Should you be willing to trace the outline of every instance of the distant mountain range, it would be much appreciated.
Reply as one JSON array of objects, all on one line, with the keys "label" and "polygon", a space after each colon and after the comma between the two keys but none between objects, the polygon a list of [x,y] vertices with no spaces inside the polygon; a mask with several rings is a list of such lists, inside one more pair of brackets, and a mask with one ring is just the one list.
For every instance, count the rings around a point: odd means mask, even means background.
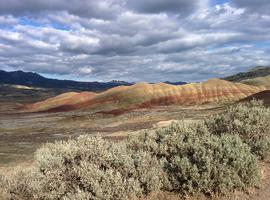
[{"label": "distant mountain range", "polygon": [[125,86],[132,85],[132,83],[121,81],[99,82],[83,82],[68,80],[62,80],[46,78],[36,73],[19,71],[8,72],[1,70],[0,71],[0,84],[7,84],[22,85],[31,87],[52,88],[78,90],[97,91],[101,91],[109,89],[118,86],[127,85]]},{"label": "distant mountain range", "polygon": [[164,83],[174,85],[183,85],[188,83],[186,82],[181,82],[183,81],[174,82],[166,81],[162,83]]},{"label": "distant mountain range", "polygon": [[[132,83],[123,81],[118,81],[114,80],[109,82],[84,82],[68,80],[60,80],[56,79],[46,78],[42,76],[37,73],[20,71],[7,72],[7,71],[0,70],[0,84],[21,85],[31,87],[62,89],[68,91],[91,91],[96,92],[103,91],[119,86],[130,86],[136,83]],[[270,67],[255,67],[247,72],[243,72],[230,76],[223,78],[225,80],[235,82],[240,82],[252,85],[260,85],[260,83],[268,81],[270,73]],[[178,82],[171,82],[167,81],[163,83],[174,85],[182,85],[187,83],[180,81]]]},{"label": "distant mountain range", "polygon": [[[68,80],[62,80],[46,78],[36,73],[30,72],[18,71],[8,72],[1,70],[0,71],[0,84],[4,84],[21,85],[32,87],[50,88],[61,89],[75,90],[88,91],[103,91],[114,87],[121,86],[129,86],[135,84],[123,81],[115,81],[115,80],[108,82],[83,82]],[[186,82],[165,82],[174,85],[179,85],[186,84]]]}]

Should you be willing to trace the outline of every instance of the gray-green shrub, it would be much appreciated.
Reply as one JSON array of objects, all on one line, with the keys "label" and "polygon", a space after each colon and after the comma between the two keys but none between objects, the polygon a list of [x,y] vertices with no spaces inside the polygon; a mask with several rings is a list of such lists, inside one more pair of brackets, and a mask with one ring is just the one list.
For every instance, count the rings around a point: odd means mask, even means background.
[{"label": "gray-green shrub", "polygon": [[157,191],[161,187],[162,167],[156,158],[152,157],[149,153],[140,151],[135,153],[128,150],[124,143],[113,143],[98,137],[90,137],[84,136],[77,139],[64,142],[58,142],[55,144],[49,144],[37,151],[37,166],[30,172],[20,171],[10,183],[9,189],[10,199],[80,199],[103,200],[118,200],[131,199],[153,191]]},{"label": "gray-green shrub", "polygon": [[209,118],[205,120],[205,123],[211,133],[218,135],[227,134],[234,134],[239,135],[242,140],[246,143],[249,144],[253,152],[258,156],[263,159],[269,158],[270,152],[270,109],[265,107],[262,101],[254,101],[239,104],[235,106],[231,106],[226,112]]},{"label": "gray-green shrub", "polygon": [[167,174],[167,181],[164,182],[163,190],[177,191],[186,194],[202,192],[206,194],[217,193],[222,193],[229,190],[240,189],[244,189],[247,187],[256,185],[259,182],[260,172],[256,157],[251,153],[248,145],[244,144],[238,136],[229,135],[221,137],[209,134],[207,127],[201,123],[188,125],[183,123],[181,124],[175,124],[165,129],[161,129],[152,134],[145,134],[135,137],[128,138],[128,146],[135,151],[142,149],[149,152],[154,156],[163,161],[164,165],[164,170]]},{"label": "gray-green shrub", "polygon": [[5,176],[1,174],[0,175],[0,199],[3,199],[4,200],[8,198],[7,189],[7,181]]},{"label": "gray-green shrub", "polygon": [[42,192],[41,187],[43,184],[44,178],[41,173],[37,173],[35,168],[28,168],[24,169],[20,168],[16,168],[15,170],[14,168],[13,174],[9,174],[8,179],[6,176],[4,180],[5,184],[4,186],[3,184],[3,188],[5,188],[6,195],[6,199],[19,200],[33,199],[34,200],[40,199],[44,199],[42,194],[40,193]]},{"label": "gray-green shrub", "polygon": [[189,194],[201,192],[205,194],[222,193],[229,190],[240,189],[256,185],[260,177],[260,172],[257,159],[250,151],[250,147],[241,141],[238,135],[226,134],[218,134],[214,135],[210,133],[205,123],[190,124],[180,123],[174,124],[167,128],[159,129],[153,133],[147,132],[138,136],[131,136],[126,141],[115,143],[93,136],[82,136],[76,139],[47,145],[37,151],[36,158],[36,164],[28,170],[20,170],[10,179],[5,180],[6,192],[11,200],[38,200],[42,199],[47,200],[59,199],[64,200],[80,199],[85,200],[123,200],[136,198],[161,189],[167,191],[175,191],[185,194]]}]

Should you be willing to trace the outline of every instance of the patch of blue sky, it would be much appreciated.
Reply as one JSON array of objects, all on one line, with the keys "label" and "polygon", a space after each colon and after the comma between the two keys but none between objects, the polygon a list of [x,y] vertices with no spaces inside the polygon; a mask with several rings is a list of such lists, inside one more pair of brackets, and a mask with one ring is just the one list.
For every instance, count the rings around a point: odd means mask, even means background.
[{"label": "patch of blue sky", "polygon": [[53,27],[55,29],[67,31],[70,30],[70,26],[68,25],[67,25],[60,23],[52,21],[42,22],[38,20],[32,19],[27,17],[23,17],[19,19],[19,24],[24,25],[26,25],[35,27],[39,28],[37,27]]},{"label": "patch of blue sky", "polygon": [[66,79],[62,77],[64,76],[62,75],[53,74],[47,73],[39,73],[40,75],[47,78],[56,79]]},{"label": "patch of blue sky", "polygon": [[71,74],[63,75],[54,74],[48,73],[39,73],[40,75],[44,77],[53,79],[66,80],[82,81],[90,82],[88,81],[94,81],[96,80],[90,77],[89,76],[85,77],[80,76]]},{"label": "patch of blue sky", "polygon": [[56,29],[65,31],[69,31],[71,29],[70,26],[70,25],[60,23],[56,22],[51,22],[51,26]]},{"label": "patch of blue sky", "polygon": [[28,26],[39,27],[44,27],[47,25],[43,23],[42,23],[39,21],[26,17],[23,17],[19,18],[19,24],[22,25]]},{"label": "patch of blue sky", "polygon": [[230,0],[212,0],[212,4],[217,5],[219,5],[230,2]]},{"label": "patch of blue sky", "polygon": [[215,54],[221,51],[223,51],[223,55],[225,52],[229,53],[234,54],[238,53],[243,50],[243,51],[247,49],[260,50],[261,50],[268,53],[269,51],[270,53],[270,40],[266,40],[268,41],[264,41],[248,42],[248,43],[244,41],[230,44],[226,44],[217,46],[214,45],[207,48],[207,52],[211,54]]},{"label": "patch of blue sky", "polygon": [[245,43],[238,43],[236,44],[226,44],[217,46],[215,45],[211,46],[207,48],[207,52],[211,54],[215,54],[221,51],[223,51],[224,54],[224,51],[227,51],[227,53],[236,53],[240,52],[243,47],[244,44],[245,46]]},{"label": "patch of blue sky", "polygon": [[269,40],[257,42],[253,43],[252,45],[257,48],[264,49],[270,49],[270,38]]},{"label": "patch of blue sky", "polygon": [[14,31],[14,25],[8,24],[0,24],[0,30],[13,31]]}]

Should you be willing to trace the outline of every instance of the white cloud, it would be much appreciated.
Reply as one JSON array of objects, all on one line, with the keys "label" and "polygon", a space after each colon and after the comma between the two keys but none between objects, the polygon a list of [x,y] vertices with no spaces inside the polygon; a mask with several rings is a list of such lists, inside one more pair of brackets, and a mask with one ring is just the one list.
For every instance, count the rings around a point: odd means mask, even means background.
[{"label": "white cloud", "polygon": [[80,68],[79,69],[78,71],[80,71],[78,72],[84,75],[88,75],[92,73],[93,71],[93,67],[89,66],[84,67]]},{"label": "white cloud", "polygon": [[13,25],[17,23],[19,21],[17,19],[12,16],[8,15],[6,16],[0,16],[0,25],[3,25],[1,26],[6,25]]},{"label": "white cloud", "polygon": [[270,8],[270,4],[269,0],[232,0],[232,3],[236,6],[243,8],[245,8],[248,12],[261,14],[263,13],[268,15],[270,14],[269,12]]},{"label": "white cloud", "polygon": [[[83,4],[71,0],[69,5],[62,6],[63,0],[50,1],[28,0],[21,1],[11,0],[10,5],[0,4],[0,40],[0,69],[18,69],[56,75],[77,77],[84,80],[101,80],[108,81],[114,79],[118,79],[130,81],[163,81],[167,80],[176,81],[197,81],[217,76],[221,76],[246,69],[252,66],[264,64],[270,64],[269,54],[270,50],[269,44],[270,38],[270,15],[250,12],[250,5],[226,3],[221,5],[210,6],[209,1],[191,1],[187,0],[175,1],[158,0],[156,7],[151,7],[154,1],[132,1],[131,5],[124,4],[125,0],[110,0],[88,1]],[[28,3],[28,7],[20,2]]]},{"label": "white cloud", "polygon": [[117,0],[98,0],[94,1],[84,0],[71,0],[67,1],[63,0],[9,0],[8,2],[4,1],[0,1],[0,14],[11,14],[16,16],[21,15],[31,15],[35,14],[50,11],[66,11],[72,14],[83,17],[106,18],[110,18],[115,16],[119,12],[121,8]]}]

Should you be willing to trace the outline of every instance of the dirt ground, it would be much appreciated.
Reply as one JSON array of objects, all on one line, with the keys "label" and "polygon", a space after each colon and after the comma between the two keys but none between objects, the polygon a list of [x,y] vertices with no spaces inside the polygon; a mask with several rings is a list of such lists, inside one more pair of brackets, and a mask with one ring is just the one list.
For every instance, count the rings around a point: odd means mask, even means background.
[{"label": "dirt ground", "polygon": [[[117,116],[106,114],[97,114],[96,110],[90,110],[66,112],[54,113],[17,113],[13,110],[8,112],[0,111],[0,166],[13,166],[26,161],[32,160],[35,151],[43,144],[49,142],[53,142],[56,140],[64,140],[86,134],[99,134],[105,137],[113,139],[120,139],[130,134],[135,134],[145,129],[150,130],[166,126],[174,121],[181,120],[196,120],[201,119],[211,114],[219,112],[221,109],[210,109],[207,107],[192,107],[186,108],[174,106],[168,107],[159,107],[147,110],[143,109]],[[8,108],[12,107],[8,103]],[[2,107],[4,107],[2,102]]]},{"label": "dirt ground", "polygon": [[[143,109],[117,116],[102,114],[97,114],[97,110],[86,110],[62,113],[17,113],[15,108],[17,104],[10,102],[0,102],[0,173],[7,174],[13,170],[17,165],[28,166],[32,164],[34,153],[42,144],[49,142],[53,142],[57,140],[64,140],[76,137],[83,134],[99,134],[109,139],[118,140],[127,136],[127,134],[138,134],[143,130],[155,130],[156,128],[168,126],[171,123],[180,120],[190,121],[199,120],[213,114],[216,114],[223,111],[224,107],[214,108],[204,106],[183,108],[185,107],[175,106],[158,107],[151,109]],[[254,188],[250,189],[246,192],[242,192],[236,191],[225,196],[211,198],[214,200],[270,200],[270,163],[262,163],[262,182],[259,188]],[[169,193],[157,193],[143,200],[179,200],[185,198]],[[186,199],[195,200],[206,200],[210,197],[199,196],[195,197],[189,197]]]}]

